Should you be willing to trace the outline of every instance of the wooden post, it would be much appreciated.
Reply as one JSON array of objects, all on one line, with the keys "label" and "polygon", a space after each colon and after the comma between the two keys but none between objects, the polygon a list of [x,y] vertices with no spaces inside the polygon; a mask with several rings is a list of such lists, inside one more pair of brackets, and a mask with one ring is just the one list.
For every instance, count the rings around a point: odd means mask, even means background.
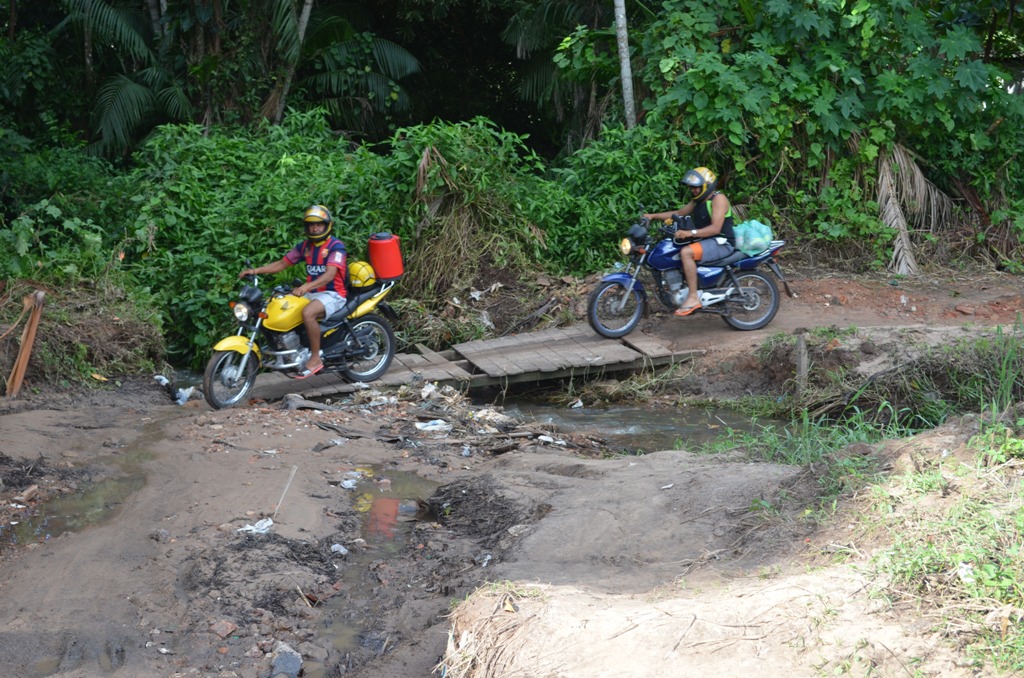
[{"label": "wooden post", "polygon": [[797,344],[796,346],[797,354],[796,358],[797,384],[798,395],[802,395],[807,386],[809,361],[808,356],[806,337],[806,330],[800,330],[796,331],[797,337]]},{"label": "wooden post", "polygon": [[11,375],[7,383],[6,395],[10,398],[16,397],[23,381],[41,315],[45,294],[41,289],[23,298],[25,310],[31,309],[31,314],[22,334],[19,352]]}]

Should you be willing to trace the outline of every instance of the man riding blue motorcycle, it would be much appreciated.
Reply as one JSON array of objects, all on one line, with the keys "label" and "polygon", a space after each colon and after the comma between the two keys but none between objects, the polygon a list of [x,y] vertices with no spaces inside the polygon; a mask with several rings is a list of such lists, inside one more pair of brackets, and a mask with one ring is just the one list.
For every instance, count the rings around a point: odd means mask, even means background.
[{"label": "man riding blue motorcycle", "polygon": [[678,240],[698,239],[681,248],[679,255],[684,276],[689,293],[686,300],[674,313],[678,317],[688,316],[701,308],[697,279],[697,262],[721,260],[732,254],[735,248],[734,223],[730,201],[722,192],[716,191],[717,175],[706,167],[697,167],[686,172],[680,182],[680,200],[690,200],[681,208],[669,211],[645,214],[646,219],[671,222],[674,217],[691,216],[693,229],[676,231],[675,236]]}]

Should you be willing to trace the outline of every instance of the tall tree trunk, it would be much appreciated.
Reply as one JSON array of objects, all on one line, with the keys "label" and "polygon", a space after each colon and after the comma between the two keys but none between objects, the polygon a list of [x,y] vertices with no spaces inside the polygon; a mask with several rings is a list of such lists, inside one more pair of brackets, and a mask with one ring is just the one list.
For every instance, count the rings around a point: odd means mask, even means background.
[{"label": "tall tree trunk", "polygon": [[146,2],[155,41],[160,43],[163,36],[163,32],[161,22],[161,15],[159,3],[159,0],[146,0]]},{"label": "tall tree trunk", "polygon": [[273,120],[273,124],[278,125],[282,121],[286,102],[299,60],[301,57],[301,48],[304,41],[304,35],[307,27],[313,0],[304,0],[303,8],[298,21],[298,34],[299,54],[297,55],[295,63],[288,64],[285,76],[281,87],[281,91]]},{"label": "tall tree trunk", "polygon": [[90,97],[93,95],[95,77],[94,68],[93,37],[91,16],[87,14],[83,17],[83,27],[85,82],[86,91]]},{"label": "tall tree trunk", "polygon": [[625,108],[626,129],[632,129],[636,124],[636,115],[634,105],[633,85],[626,20],[625,5],[625,0],[614,0],[616,29],[620,66],[622,92]]},{"label": "tall tree trunk", "polygon": [[213,24],[213,28],[214,32],[213,37],[213,44],[212,53],[219,56],[221,52],[221,35],[223,28],[223,11],[222,0],[214,0],[213,5],[213,13],[214,17]]}]

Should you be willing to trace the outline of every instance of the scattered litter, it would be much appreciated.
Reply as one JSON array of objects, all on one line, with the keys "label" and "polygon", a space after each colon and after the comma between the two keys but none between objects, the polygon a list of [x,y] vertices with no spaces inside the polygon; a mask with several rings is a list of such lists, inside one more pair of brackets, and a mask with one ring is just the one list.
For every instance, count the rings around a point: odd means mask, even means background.
[{"label": "scattered litter", "polygon": [[249,524],[236,530],[238,532],[242,532],[260,534],[267,534],[274,522],[269,518],[265,518],[258,521],[255,525]]},{"label": "scattered litter", "polygon": [[662,490],[666,490],[672,488],[674,485],[674,483],[670,483],[670,484],[665,485],[660,488]]},{"label": "scattered litter", "polygon": [[331,546],[330,551],[343,556],[348,555],[349,551],[346,547],[341,544],[336,543]]},{"label": "scattered litter", "polygon": [[463,445],[463,447],[461,453],[463,457],[468,457],[472,456],[472,452],[470,446],[468,445]]},{"label": "scattered litter", "polygon": [[344,489],[351,490],[355,489],[358,481],[353,479],[345,479],[340,482],[339,486]]},{"label": "scattered litter", "polygon": [[474,558],[474,562],[482,568],[486,567],[492,559],[492,554],[488,553],[482,553]]},{"label": "scattered litter", "polygon": [[153,377],[160,385],[165,387],[171,382],[168,378],[163,375],[158,374]]},{"label": "scattered litter", "polygon": [[572,409],[576,409],[584,407],[582,400],[583,399],[577,399],[575,402],[570,405],[571,410]]},{"label": "scattered litter", "polygon": [[537,439],[542,442],[549,443],[555,443],[554,439],[550,436],[544,435],[540,435]]},{"label": "scattered litter", "polygon": [[415,423],[416,428],[423,431],[447,434],[452,430],[453,426],[451,423],[441,419],[437,419],[426,422]]},{"label": "scattered litter", "polygon": [[176,391],[175,400],[178,405],[183,405],[189,400],[193,393],[196,388],[191,386],[184,389],[180,388]]},{"label": "scattered litter", "polygon": [[957,574],[961,581],[966,584],[972,584],[976,581],[972,564],[964,562],[960,562],[958,566]]},{"label": "scattered litter", "polygon": [[489,408],[485,408],[472,413],[472,418],[478,421],[484,421],[500,425],[504,424],[513,425],[517,423],[513,418]]}]

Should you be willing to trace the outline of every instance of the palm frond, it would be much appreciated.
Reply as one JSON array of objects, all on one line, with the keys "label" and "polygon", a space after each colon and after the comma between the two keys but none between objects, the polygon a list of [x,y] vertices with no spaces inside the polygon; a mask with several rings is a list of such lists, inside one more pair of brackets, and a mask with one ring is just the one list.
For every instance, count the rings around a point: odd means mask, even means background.
[{"label": "palm frond", "polygon": [[97,38],[96,43],[106,42],[126,51],[134,58],[143,63],[152,63],[154,55],[136,20],[129,14],[115,8],[100,0],[63,0],[71,22],[88,23]]},{"label": "palm frond", "polygon": [[905,215],[901,207],[898,186],[893,171],[892,164],[888,156],[883,156],[879,165],[878,192],[878,200],[880,217],[885,224],[896,231],[894,242],[893,254],[889,264],[890,270],[901,275],[915,275],[918,271],[917,263],[914,257],[912,245]]},{"label": "palm frond", "polygon": [[517,57],[524,59],[537,50],[553,47],[565,34],[580,24],[593,25],[592,10],[588,4],[569,0],[547,0],[516,13],[509,21],[501,36],[506,43],[515,46]]},{"label": "palm frond", "polygon": [[421,66],[417,59],[407,50],[393,42],[380,38],[374,38],[371,44],[371,48],[374,58],[378,65],[381,73],[395,80],[420,72]]},{"label": "palm frond", "polygon": [[323,17],[315,15],[311,18],[302,49],[309,53],[316,53],[328,49],[337,44],[351,39],[355,33],[353,26],[346,18],[335,15]]},{"label": "palm frond", "polygon": [[190,99],[180,83],[174,82],[167,87],[157,92],[156,99],[160,107],[172,120],[179,121],[186,121],[191,120],[194,112],[194,108]]},{"label": "palm frond", "polygon": [[101,144],[108,148],[126,148],[130,145],[131,135],[142,119],[153,108],[154,98],[150,89],[123,75],[116,75],[105,82],[100,91],[95,112],[97,119],[97,128],[101,136]]},{"label": "palm frond", "polygon": [[915,229],[930,232],[934,232],[944,226],[954,226],[958,220],[953,199],[948,196],[926,179],[918,164],[914,160],[911,151],[898,144],[894,144],[891,153],[891,162],[895,163],[897,170],[895,185],[900,202],[912,218],[912,224]]},{"label": "palm frond", "polygon": [[298,32],[298,20],[292,0],[268,0],[269,8],[269,14],[271,18],[271,30],[276,39],[276,43],[279,55],[286,63],[295,64],[299,61],[301,50],[301,43]]}]

